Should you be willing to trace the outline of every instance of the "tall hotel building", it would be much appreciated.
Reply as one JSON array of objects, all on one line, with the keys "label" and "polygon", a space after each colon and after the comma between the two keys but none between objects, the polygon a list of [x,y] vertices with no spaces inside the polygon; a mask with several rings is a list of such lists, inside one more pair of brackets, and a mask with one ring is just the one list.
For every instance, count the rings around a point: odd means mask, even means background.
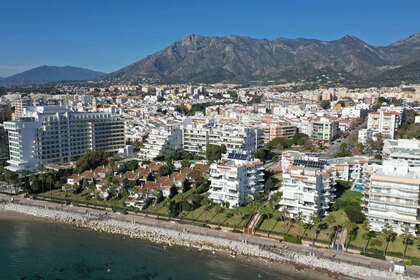
[{"label": "tall hotel building", "polygon": [[101,150],[113,153],[124,146],[124,122],[116,115],[111,113],[97,112],[73,112],[64,107],[58,106],[38,106],[36,107],[30,107],[24,110],[23,116],[13,121],[5,122],[4,127],[8,131],[10,158],[7,169],[13,171],[19,171],[33,169],[39,165],[43,165],[53,163],[65,163],[76,159],[89,150]]},{"label": "tall hotel building", "polygon": [[409,162],[405,160],[385,160],[382,165],[370,165],[366,171],[365,178],[366,182],[363,201],[366,215],[371,229],[379,231],[383,229],[383,226],[387,223],[393,227],[396,232],[401,233],[403,228],[407,227],[413,232],[420,226],[420,217],[419,213],[420,207],[419,201],[420,189],[420,167],[413,167],[409,166]]}]

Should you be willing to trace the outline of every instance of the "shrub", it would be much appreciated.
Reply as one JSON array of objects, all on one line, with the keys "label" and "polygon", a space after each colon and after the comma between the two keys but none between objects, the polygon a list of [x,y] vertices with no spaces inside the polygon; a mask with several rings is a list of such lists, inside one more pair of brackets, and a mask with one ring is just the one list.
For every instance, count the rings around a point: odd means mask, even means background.
[{"label": "shrub", "polygon": [[284,237],[284,241],[297,244],[301,244],[302,243],[300,238],[292,235],[287,234],[289,235],[285,235]]},{"label": "shrub", "polygon": [[385,260],[385,256],[384,258],[383,254],[376,252],[367,252],[365,253],[361,252],[360,254],[365,256],[374,258],[378,259]]}]

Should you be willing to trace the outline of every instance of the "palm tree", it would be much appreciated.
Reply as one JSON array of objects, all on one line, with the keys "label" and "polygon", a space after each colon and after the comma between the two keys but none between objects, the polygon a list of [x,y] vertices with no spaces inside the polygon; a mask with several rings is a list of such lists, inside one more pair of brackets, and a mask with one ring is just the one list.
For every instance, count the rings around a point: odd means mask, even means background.
[{"label": "palm tree", "polygon": [[317,225],[315,232],[315,238],[313,239],[312,246],[315,246],[315,244],[321,231],[324,230],[328,229],[328,224],[326,223],[321,223]]},{"label": "palm tree", "polygon": [[369,243],[370,242],[372,238],[376,237],[377,233],[374,231],[371,230],[367,232],[364,236],[364,237],[367,241],[366,244],[364,248],[364,254],[366,254],[366,251],[368,247]]},{"label": "palm tree", "polygon": [[359,228],[356,224],[352,224],[352,226],[350,230],[348,231],[348,235],[346,247],[346,253],[348,249],[348,248],[350,245],[351,241],[354,241],[356,239],[358,230],[359,230]]},{"label": "palm tree", "polygon": [[386,255],[388,248],[390,242],[394,242],[396,240],[397,234],[398,233],[394,232],[392,226],[390,226],[387,222],[384,226],[384,227],[382,230],[382,234],[386,243],[384,250],[384,257],[386,257]]},{"label": "palm tree", "polygon": [[404,226],[402,230],[402,235],[401,235],[403,239],[404,249],[403,257],[405,260],[406,254],[406,252],[409,244],[411,244],[413,237],[413,236],[410,232],[410,230],[408,226]]},{"label": "palm tree", "polygon": [[295,218],[295,220],[298,225],[299,230],[298,231],[298,237],[302,237],[299,235],[301,231],[301,227],[304,219],[303,217],[303,213],[300,211],[299,211]]}]

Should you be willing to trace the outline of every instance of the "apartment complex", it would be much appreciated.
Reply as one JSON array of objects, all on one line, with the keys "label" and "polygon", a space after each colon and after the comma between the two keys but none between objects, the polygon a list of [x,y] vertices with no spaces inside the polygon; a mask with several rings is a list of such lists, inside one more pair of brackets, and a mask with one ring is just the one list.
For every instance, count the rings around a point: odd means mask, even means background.
[{"label": "apartment complex", "polygon": [[312,132],[311,136],[312,138],[320,141],[329,142],[333,141],[338,135],[339,131],[339,122],[336,120],[332,120],[328,118],[322,117],[318,117],[313,120],[312,125]]},{"label": "apartment complex", "polygon": [[26,108],[23,116],[14,121],[5,122],[4,126],[9,135],[9,143],[10,157],[9,164],[6,168],[13,171],[18,171],[36,168],[39,164],[58,163],[65,163],[76,159],[89,150],[101,150],[109,152],[117,152],[120,148],[124,147],[124,123],[118,116],[110,113],[103,113],[71,112],[67,108],[58,106],[39,106]]},{"label": "apartment complex", "polygon": [[13,103],[12,101],[12,105],[14,108],[14,119],[17,119],[23,116],[24,110],[24,109],[29,108],[32,104],[32,100],[28,97],[17,98]]},{"label": "apartment complex", "polygon": [[401,233],[403,228],[407,226],[413,233],[420,223],[419,209],[420,179],[420,167],[410,167],[407,161],[403,160],[385,160],[382,165],[371,165],[367,171],[364,178],[366,182],[363,201],[367,218],[371,229],[380,231],[386,223],[392,226],[396,232]]},{"label": "apartment complex", "polygon": [[264,142],[265,144],[276,138],[280,137],[281,138],[292,138],[296,135],[297,131],[297,127],[286,122],[273,122],[268,125],[264,127]]},{"label": "apartment complex", "polygon": [[395,133],[398,128],[400,124],[401,118],[400,114],[397,112],[377,111],[379,112],[375,112],[369,113],[368,117],[367,128],[375,132],[381,133],[384,138],[390,139],[394,139]]},{"label": "apartment complex", "polygon": [[229,153],[226,158],[224,158],[218,162],[210,165],[210,178],[211,184],[209,192],[210,193],[209,198],[218,203],[229,203],[230,208],[245,204],[256,192],[262,192],[264,188],[264,182],[263,163],[260,161],[246,155],[237,153]]},{"label": "apartment complex", "polygon": [[389,159],[401,159],[406,160],[410,166],[420,166],[420,140],[412,139],[401,139],[395,140],[388,139],[384,140],[383,153],[383,157]]},{"label": "apartment complex", "polygon": [[327,166],[327,161],[308,156],[302,153],[294,151],[285,151],[282,155],[282,160],[283,182],[280,190],[283,194],[279,204],[281,209],[286,209],[292,218],[301,213],[305,221],[309,222],[311,215],[316,214],[321,216],[325,215],[326,211],[335,202],[335,169]]},{"label": "apartment complex", "polygon": [[327,161],[329,166],[335,169],[336,173],[335,174],[337,180],[349,181],[353,181],[362,177],[365,170],[369,162],[369,157],[363,156],[354,156],[350,157],[343,157],[330,159]]},{"label": "apartment complex", "polygon": [[229,153],[243,150],[250,154],[252,154],[259,149],[263,147],[264,141],[263,130],[256,128],[230,124],[217,124],[212,122],[204,123],[185,122],[181,127],[182,133],[182,146],[185,151],[200,153],[204,153],[206,150],[206,146],[210,144],[215,145],[225,145]]},{"label": "apartment complex", "polygon": [[152,129],[147,138],[144,144],[144,148],[141,149],[139,156],[145,158],[149,159],[153,159],[157,157],[162,156],[172,151],[178,150],[182,148],[182,132],[179,127],[167,126],[163,126],[155,129]]}]

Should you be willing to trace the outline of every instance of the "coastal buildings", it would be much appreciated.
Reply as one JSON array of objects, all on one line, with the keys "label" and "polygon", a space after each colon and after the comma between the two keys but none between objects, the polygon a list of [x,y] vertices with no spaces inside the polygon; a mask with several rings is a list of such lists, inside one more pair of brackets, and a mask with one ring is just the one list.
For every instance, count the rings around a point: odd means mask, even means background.
[{"label": "coastal buildings", "polygon": [[280,190],[283,194],[279,204],[281,209],[286,209],[291,218],[296,217],[300,212],[305,221],[310,222],[312,214],[316,214],[322,216],[326,214],[326,210],[335,202],[335,191],[334,187],[335,181],[335,169],[328,166],[326,161],[313,157],[308,156],[302,153],[294,151],[285,151],[282,155],[282,159],[283,181]]},{"label": "coastal buildings", "polygon": [[353,156],[351,157],[342,157],[330,159],[327,161],[328,165],[336,170],[335,176],[337,180],[349,181],[353,181],[357,179],[361,178],[369,162],[369,157],[363,156]]},{"label": "coastal buildings", "polygon": [[225,145],[228,152],[243,150],[251,154],[263,147],[264,142],[262,130],[258,128],[248,127],[242,125],[226,124],[215,123],[206,121],[205,123],[186,122],[181,126],[182,134],[182,146],[185,151],[200,153],[205,153],[207,145]]},{"label": "coastal buildings", "polygon": [[36,168],[40,164],[44,165],[51,163],[65,163],[76,159],[89,150],[101,150],[111,152],[115,152],[124,147],[124,123],[118,116],[111,113],[87,113],[71,112],[67,108],[58,106],[40,106],[36,107],[30,107],[25,110],[24,116],[19,118],[15,121],[5,122],[4,126],[9,135],[9,141],[10,159],[6,168],[12,171],[19,171]]},{"label": "coastal buildings", "polygon": [[175,151],[182,148],[182,133],[180,128],[171,126],[163,126],[151,130],[144,144],[144,148],[141,149],[139,156],[145,158],[149,159],[153,159],[160,156],[163,156],[171,151]]},{"label": "coastal buildings", "polygon": [[383,157],[389,159],[401,159],[406,160],[410,166],[420,166],[420,140],[412,139],[399,139],[397,140],[385,139],[383,149]]},{"label": "coastal buildings", "polygon": [[245,204],[250,198],[252,201],[252,195],[258,192],[262,192],[264,187],[263,163],[260,161],[246,155],[237,153],[229,153],[226,158],[223,159],[216,163],[211,164],[210,169],[210,178],[211,184],[209,192],[210,193],[209,198],[218,203],[227,203],[231,207],[236,207]]},{"label": "coastal buildings", "polygon": [[420,167],[411,167],[406,160],[385,160],[382,165],[371,165],[367,171],[364,179],[366,180],[364,196],[364,200],[365,213],[369,222],[370,228],[380,232],[386,223],[392,226],[395,231],[400,234],[403,228],[408,227],[412,233],[419,227],[420,223],[419,209],[420,181]]}]

